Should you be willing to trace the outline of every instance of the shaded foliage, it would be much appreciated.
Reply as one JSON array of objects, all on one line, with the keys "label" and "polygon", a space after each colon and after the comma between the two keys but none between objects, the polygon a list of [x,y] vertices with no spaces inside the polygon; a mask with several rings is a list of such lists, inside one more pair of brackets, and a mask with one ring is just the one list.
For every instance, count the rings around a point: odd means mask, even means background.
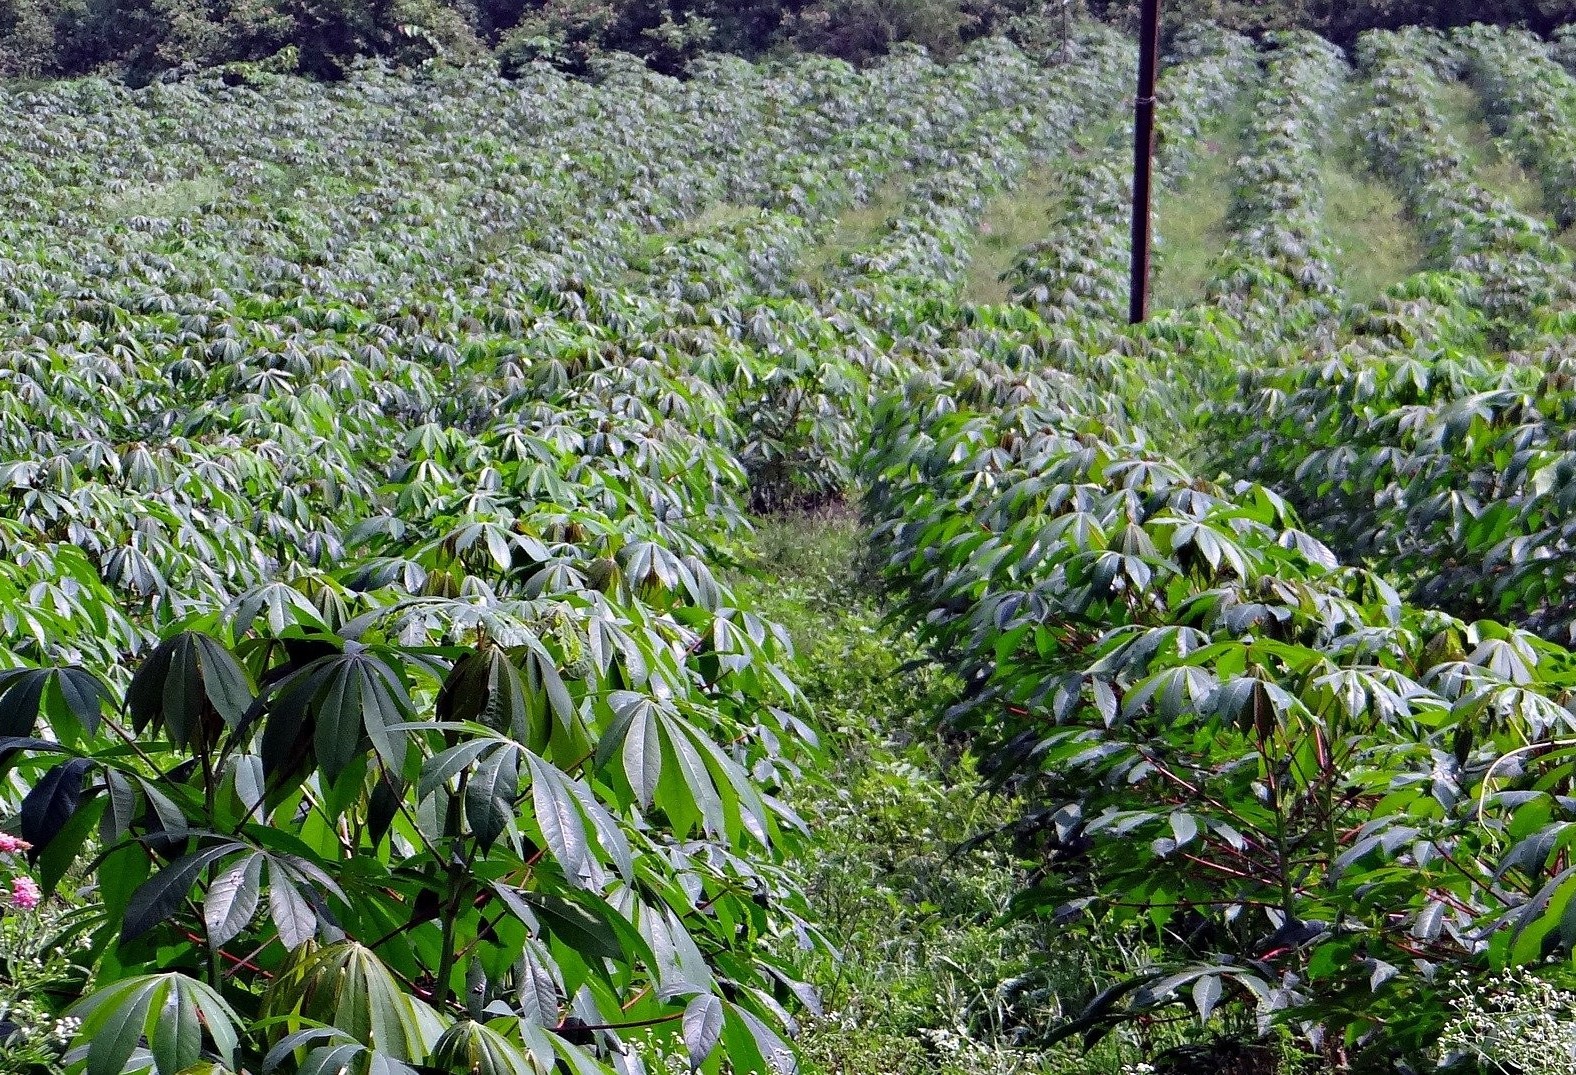
[{"label": "shaded foliage", "polygon": [[[1313,30],[1343,46],[1351,47],[1365,30],[1421,26],[1446,28],[1479,22],[1506,25],[1523,24],[1545,35],[1576,19],[1576,4],[1569,0],[1476,0],[1468,4],[1455,0],[1257,0],[1203,0],[1176,5],[1172,10],[1173,20],[1206,20],[1246,32],[1299,28]],[[1092,14],[1126,25],[1135,22],[1138,6],[1135,0],[1085,0]]]},{"label": "shaded foliage", "polygon": [[[1024,39],[1064,34],[1066,19],[1088,13],[1122,25],[1134,21],[1134,0],[848,0],[282,0],[0,0],[0,76],[78,73],[107,66],[125,69],[135,80],[173,69],[267,59],[323,78],[339,78],[357,57],[382,57],[396,63],[417,63],[437,57],[465,63],[493,49],[506,71],[540,60],[586,75],[609,53],[631,53],[661,72],[678,73],[706,50],[755,56],[787,49],[816,51],[865,63],[906,42],[923,46],[941,56],[953,55],[969,41],[998,32]],[[1209,22],[1250,33],[1301,27],[1350,45],[1362,30],[1417,24],[1448,27],[1474,21],[1524,24],[1543,34],[1576,19],[1572,0],[1504,0],[1468,5],[1440,0],[1365,0],[1348,4],[1317,0],[1213,0],[1177,6],[1167,15],[1173,30],[1186,23]]]}]

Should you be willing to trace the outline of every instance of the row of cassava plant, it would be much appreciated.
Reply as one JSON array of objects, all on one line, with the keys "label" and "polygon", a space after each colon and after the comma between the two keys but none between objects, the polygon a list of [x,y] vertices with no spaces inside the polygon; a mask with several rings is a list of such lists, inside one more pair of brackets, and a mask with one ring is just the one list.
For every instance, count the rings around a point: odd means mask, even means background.
[{"label": "row of cassava plant", "polygon": [[1346,92],[1346,63],[1338,49],[1312,34],[1288,34],[1277,39],[1265,58],[1265,76],[1244,135],[1245,147],[1234,168],[1230,244],[1215,268],[1208,295],[1241,320],[1278,319],[1283,335],[1290,312],[1305,303],[1311,324],[1326,324],[1339,314],[1340,285],[1332,264],[1334,253],[1324,222],[1322,157],[1332,135],[1332,120]]},{"label": "row of cassava plant", "polygon": [[1576,222],[1576,145],[1569,131],[1576,112],[1576,79],[1550,57],[1546,44],[1527,32],[1478,25],[1454,34],[1467,55],[1469,76],[1481,94],[1494,127],[1523,164],[1536,174],[1558,227],[1564,228]]},{"label": "row of cassava plant", "polygon": [[[1067,69],[1044,68],[999,42],[947,66],[910,53],[865,72],[818,59],[760,67],[718,60],[681,85],[632,66],[585,87],[539,71],[512,85],[472,72],[436,74],[422,87],[372,71],[332,90],[278,78],[240,87],[200,81],[130,93],[99,81],[16,92],[4,184],[30,193],[7,222],[4,426],[6,670],[0,676],[9,824],[33,853],[44,900],[78,899],[89,922],[69,1066],[89,1071],[273,1070],[640,1071],[639,1051],[683,1055],[702,1071],[767,1072],[790,1068],[794,1010],[816,1008],[794,954],[821,941],[782,857],[801,825],[778,794],[808,756],[804,704],[787,671],[787,641],[713,574],[745,537],[744,507],[775,482],[835,488],[848,434],[803,427],[805,389],[835,399],[846,424],[881,359],[851,316],[910,303],[905,277],[946,282],[980,198],[1056,148],[1112,83],[1125,50],[1109,32],[1090,32]],[[911,176],[921,227],[893,226],[886,255],[849,261],[848,281],[806,292],[786,269],[895,171]],[[784,346],[809,355],[827,341],[854,383],[813,366],[797,384],[776,379]]]},{"label": "row of cassava plant", "polygon": [[1334,1059],[1424,1056],[1448,1009],[1428,967],[1531,961],[1563,943],[1558,928],[1570,887],[1555,845],[1565,824],[1558,794],[1569,728],[1566,651],[1495,622],[1468,623],[1406,604],[1378,574],[1340,566],[1276,495],[1258,485],[1205,482],[1157,452],[1123,419],[1123,407],[1086,383],[998,363],[961,361],[891,399],[872,438],[870,510],[902,608],[969,686],[952,720],[994,747],[998,772],[1037,799],[1042,881],[1019,897],[1021,912],[1051,915],[1066,925],[1141,923],[1157,937],[1154,972],[1113,983],[1068,1027],[1096,1038],[1124,1020],[1183,1001],[1206,1019],[1227,1004],[1296,1026]]},{"label": "row of cassava plant", "polygon": [[[982,321],[882,408],[865,462],[871,519],[902,613],[968,685],[950,720],[992,750],[999,776],[1043,805],[1018,831],[1038,849],[1041,882],[1022,893],[1017,908],[1076,929],[1138,924],[1153,935],[1154,971],[1116,981],[1064,1029],[1095,1037],[1180,1002],[1208,1021],[1230,1007],[1292,1027],[1331,1062],[1374,1065],[1442,1060],[1434,1039],[1452,1020],[1452,994],[1434,970],[1534,961],[1569,944],[1558,928],[1571,882],[1556,846],[1565,821],[1559,801],[1570,728],[1565,650],[1491,619],[1469,622],[1403,599],[1382,574],[1342,565],[1272,490],[1228,479],[1209,483],[1158,449],[1154,426],[1129,371],[1151,362],[1158,378],[1189,342],[1217,352],[1203,361],[1254,368],[1277,345],[1275,334],[1223,320],[1156,325],[1155,342],[1126,357],[1077,352],[1064,331]],[[1338,332],[1374,348],[1422,340],[1477,346],[1509,306],[1485,301],[1471,262],[1452,253],[1453,275],[1419,277],[1371,309],[1352,311]],[[1490,214],[1474,249],[1517,257]],[[1558,254],[1525,274],[1542,289],[1562,264]],[[1422,166],[1417,205],[1445,194]],[[1397,132],[1390,148],[1426,153],[1422,138]]]},{"label": "row of cassava plant", "polygon": [[[1448,228],[1460,253],[1449,272],[1420,274],[1371,307],[1352,310],[1332,340],[1295,360],[1249,363],[1232,398],[1215,412],[1217,455],[1233,472],[1267,481],[1285,493],[1317,532],[1345,558],[1379,565],[1420,602],[1467,616],[1501,616],[1553,638],[1567,638],[1570,613],[1563,593],[1569,573],[1561,475],[1566,467],[1566,351],[1560,338],[1566,257],[1532,222],[1497,211],[1453,220]],[[1419,179],[1412,196],[1442,216],[1470,201],[1476,188],[1453,149],[1430,158],[1426,115],[1407,139],[1390,143],[1396,154],[1413,145]],[[1503,359],[1493,352],[1507,334],[1526,342]],[[1384,39],[1376,49],[1406,47]],[[1400,115],[1398,97],[1386,114]]]}]

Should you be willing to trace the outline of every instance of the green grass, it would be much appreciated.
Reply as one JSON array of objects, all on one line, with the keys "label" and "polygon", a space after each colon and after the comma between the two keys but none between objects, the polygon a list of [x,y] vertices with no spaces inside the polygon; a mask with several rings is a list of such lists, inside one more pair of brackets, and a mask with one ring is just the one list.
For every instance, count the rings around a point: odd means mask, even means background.
[{"label": "green grass", "polygon": [[[1123,1030],[1086,1055],[1073,1045],[1047,1049],[1015,1043],[1043,1032],[1111,979],[1133,968],[1133,940],[1002,919],[1010,898],[1025,882],[1024,868],[1003,841],[969,842],[1017,815],[1020,802],[984,791],[971,755],[935,731],[935,718],[956,696],[957,684],[882,617],[875,581],[864,569],[864,534],[849,510],[760,520],[751,569],[731,580],[761,614],[791,630],[798,654],[794,675],[814,707],[826,757],[821,774],[792,789],[791,803],[809,825],[813,837],[798,866],[818,922],[840,947],[841,959],[813,956],[806,975],[820,990],[829,1016],[811,1021],[802,1040],[809,1075],[1119,1075],[1144,1056],[1139,1039]],[[1189,1024],[1146,1031],[1147,1051],[1179,1043],[1193,1028]]]},{"label": "green grass", "polygon": [[[971,302],[982,304],[1007,303],[1011,298],[1010,289],[1002,278],[1030,246],[1045,239],[1065,209],[1062,171],[1054,167],[1034,168],[1013,190],[1000,193],[988,202],[972,246],[964,297]],[[1120,120],[1101,124],[1085,135],[1075,152],[1095,152],[1113,139],[1127,137],[1127,132]]]},{"label": "green grass", "polygon": [[1354,113],[1363,103],[1354,99],[1342,111],[1332,128],[1338,137],[1322,163],[1326,229],[1336,248],[1331,260],[1349,300],[1366,304],[1423,267],[1428,251],[1413,222],[1409,219],[1398,191],[1373,172],[1355,132]]},{"label": "green grass", "polygon": [[650,269],[651,263],[675,244],[704,235],[716,229],[727,227],[759,215],[760,209],[751,206],[722,202],[709,206],[698,214],[670,228],[639,236],[630,255],[630,267],[619,276],[620,286],[638,287]]},{"label": "green grass", "polygon": [[219,201],[226,196],[229,188],[223,176],[215,172],[191,178],[151,184],[129,189],[104,202],[102,212],[105,218],[115,220],[138,216],[163,219],[175,219],[191,214],[201,206]]},{"label": "green grass", "polygon": [[1514,157],[1502,149],[1489,124],[1480,95],[1465,81],[1441,83],[1432,97],[1462,149],[1477,181],[1488,190],[1505,198],[1522,212],[1535,217],[1545,217],[1547,209],[1542,189],[1535,175],[1524,169]]},{"label": "green grass", "polygon": [[972,249],[964,297],[975,303],[1004,303],[1010,300],[1009,289],[1001,278],[1021,256],[1025,248],[1045,238],[1060,206],[1062,196],[1058,173],[1048,169],[1036,169],[1014,190],[998,195],[987,203]]},{"label": "green grass", "polygon": [[867,202],[844,211],[820,243],[805,253],[799,277],[813,285],[822,282],[827,272],[839,264],[847,254],[868,245],[888,227],[892,219],[903,210],[906,185],[894,179],[877,188]]},{"label": "green grass", "polygon": [[1246,111],[1238,111],[1206,142],[1194,164],[1177,189],[1161,188],[1155,203],[1154,229],[1156,239],[1151,303],[1155,310],[1185,307],[1201,301],[1216,258],[1225,250],[1229,235],[1228,216],[1232,202],[1234,163],[1241,148],[1241,133],[1246,121]]},{"label": "green grass", "polygon": [[1333,155],[1324,162],[1325,226],[1338,251],[1332,261],[1349,299],[1363,304],[1377,299],[1385,290],[1416,272],[1423,264],[1428,253],[1413,223],[1407,217],[1398,193],[1363,166],[1342,155]]}]

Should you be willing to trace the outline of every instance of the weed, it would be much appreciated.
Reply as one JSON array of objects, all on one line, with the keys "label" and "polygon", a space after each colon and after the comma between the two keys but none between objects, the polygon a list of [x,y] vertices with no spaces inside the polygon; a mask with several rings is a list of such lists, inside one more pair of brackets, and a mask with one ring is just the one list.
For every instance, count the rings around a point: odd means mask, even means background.
[{"label": "weed", "polygon": [[1323,172],[1327,231],[1335,246],[1333,262],[1350,301],[1357,304],[1373,302],[1389,288],[1421,268],[1428,254],[1416,227],[1408,219],[1399,193],[1361,161],[1362,150],[1354,135],[1355,126],[1351,121],[1354,105],[1344,109],[1334,128],[1340,136],[1326,157]]},{"label": "weed", "polygon": [[1153,291],[1154,309],[1184,308],[1201,300],[1216,257],[1225,249],[1229,235],[1228,216],[1232,202],[1233,167],[1241,146],[1241,133],[1246,122],[1246,111],[1238,109],[1223,122],[1215,138],[1205,143],[1185,182],[1180,188],[1162,188],[1156,201],[1155,218],[1156,236]]}]

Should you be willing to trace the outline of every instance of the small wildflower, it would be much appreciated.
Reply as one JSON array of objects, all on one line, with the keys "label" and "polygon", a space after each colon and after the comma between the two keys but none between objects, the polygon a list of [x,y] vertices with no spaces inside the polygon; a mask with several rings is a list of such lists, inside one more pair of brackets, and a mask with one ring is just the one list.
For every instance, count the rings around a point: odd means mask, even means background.
[{"label": "small wildflower", "polygon": [[31,877],[21,876],[13,879],[11,883],[11,891],[8,902],[12,907],[29,910],[37,908],[42,898],[42,893],[35,881]]},{"label": "small wildflower", "polygon": [[1450,1003],[1456,1014],[1439,1037],[1441,1060],[1448,1064],[1463,1059],[1475,1060],[1483,1071],[1500,1073],[1534,1071],[1544,1075],[1576,1075],[1576,994],[1524,971],[1497,975],[1474,987],[1461,978],[1451,983],[1457,994]]},{"label": "small wildflower", "polygon": [[29,842],[8,834],[0,833],[0,853],[13,854],[29,851],[32,846]]}]

